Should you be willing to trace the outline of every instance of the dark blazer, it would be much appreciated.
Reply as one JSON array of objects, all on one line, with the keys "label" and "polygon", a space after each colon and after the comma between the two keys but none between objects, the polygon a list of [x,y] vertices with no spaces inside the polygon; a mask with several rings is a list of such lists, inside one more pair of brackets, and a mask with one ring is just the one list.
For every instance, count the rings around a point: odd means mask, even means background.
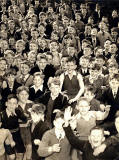
[{"label": "dark blazer", "polygon": [[39,99],[41,95],[42,97],[43,93],[44,95],[45,89],[43,86],[43,91],[42,91],[39,89],[36,93],[35,90],[32,86],[29,88],[29,100],[34,101],[38,99],[38,97]]},{"label": "dark blazer", "polygon": [[105,121],[114,121],[115,118],[115,114],[118,109],[119,111],[119,87],[117,93],[115,99],[112,92],[112,89],[110,88],[108,88],[103,94],[100,100],[104,103],[110,105],[111,105],[110,111],[108,116]]},{"label": "dark blazer", "polygon": [[51,115],[47,115],[49,114],[48,111],[49,109],[50,111],[50,108],[48,108],[48,103],[51,97],[51,92],[47,92],[42,96],[37,100],[37,101],[44,104],[46,107],[46,114],[45,112],[46,117],[51,117],[51,123],[52,123],[55,117],[55,113],[54,115],[53,112],[53,110],[58,109],[62,111],[69,105],[68,102],[67,97],[64,96],[60,93],[58,97],[54,100],[53,104],[54,105],[49,107],[53,107],[51,109],[51,113],[53,113]]},{"label": "dark blazer", "polygon": [[91,41],[91,45],[95,48],[95,47],[100,46],[100,42],[97,36],[96,38],[96,42],[94,43],[91,37],[89,40]]},{"label": "dark blazer", "polygon": [[107,147],[104,152],[99,154],[98,156],[94,156],[93,153],[94,150],[92,149],[91,144],[87,141],[85,142],[81,140],[79,140],[79,138],[74,135],[73,132],[70,127],[65,127],[67,128],[64,128],[66,135],[70,143],[73,147],[82,151],[83,153],[83,157],[82,155],[83,160],[113,160],[119,155],[118,151],[118,147],[114,145],[110,145],[112,144],[108,141],[109,142],[105,142],[107,146]]},{"label": "dark blazer", "polygon": [[15,80],[12,91],[11,88],[10,90],[8,83],[7,86],[5,89],[2,89],[2,94],[1,92],[2,97],[2,101],[4,105],[6,101],[9,94],[16,94],[16,92],[17,88],[21,86],[22,85]]},{"label": "dark blazer", "polygon": [[42,160],[42,158],[38,156],[37,152],[38,146],[35,145],[34,142],[35,139],[40,139],[41,140],[44,133],[48,130],[49,130],[49,128],[45,122],[41,121],[35,126],[35,127],[33,131],[32,133],[31,131],[32,143],[32,160]]}]

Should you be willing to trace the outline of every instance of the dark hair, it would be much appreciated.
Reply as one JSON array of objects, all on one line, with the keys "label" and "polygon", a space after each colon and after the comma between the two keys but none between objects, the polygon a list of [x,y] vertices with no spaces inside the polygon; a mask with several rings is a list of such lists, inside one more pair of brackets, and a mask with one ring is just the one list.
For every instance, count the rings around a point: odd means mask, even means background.
[{"label": "dark hair", "polygon": [[11,99],[16,99],[18,102],[18,99],[16,95],[14,94],[9,94],[7,98],[7,101]]},{"label": "dark hair", "polygon": [[32,107],[31,111],[36,113],[39,114],[40,113],[44,114],[45,110],[46,110],[46,106],[44,104],[40,103],[36,103],[32,105]]}]

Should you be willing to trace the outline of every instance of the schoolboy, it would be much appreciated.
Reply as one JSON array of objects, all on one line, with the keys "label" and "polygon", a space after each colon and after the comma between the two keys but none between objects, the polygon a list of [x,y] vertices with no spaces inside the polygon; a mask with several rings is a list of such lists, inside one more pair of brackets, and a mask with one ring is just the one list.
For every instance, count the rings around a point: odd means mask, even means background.
[{"label": "schoolboy", "polygon": [[69,99],[69,103],[72,103],[78,100],[79,97],[83,94],[84,90],[84,85],[82,77],[79,73],[77,73],[76,69],[77,65],[76,67],[76,63],[75,59],[71,58],[69,58],[67,62],[67,71],[65,73],[61,74],[60,78],[61,88],[62,91],[67,91],[67,93],[65,94],[67,94]]},{"label": "schoolboy", "polygon": [[51,128],[52,128],[53,121],[55,116],[55,112],[54,114],[53,111],[58,110],[64,110],[64,108],[68,105],[68,101],[66,96],[65,96],[61,93],[60,82],[59,78],[57,77],[51,78],[53,77],[49,78],[48,82],[48,86],[50,91],[45,93],[42,97],[39,98],[39,102],[44,104],[45,106],[46,104],[46,112],[45,114],[46,120]]},{"label": "schoolboy", "polygon": [[20,73],[22,74],[18,75],[16,81],[17,79],[17,82],[21,84],[29,87],[32,83],[33,81],[33,77],[34,76],[30,75],[30,66],[29,62],[26,61],[26,62],[21,63],[20,69]]},{"label": "schoolboy", "polygon": [[22,140],[20,132],[18,119],[22,120],[25,124],[27,122],[27,118],[24,114],[18,107],[18,100],[16,96],[12,94],[8,96],[6,103],[6,107],[7,107],[5,111],[3,113],[2,111],[1,117],[2,127],[6,129],[9,129],[13,137],[13,139],[15,142],[15,150],[14,149],[10,150],[9,154],[7,155],[15,156],[15,152],[16,152],[16,158],[18,158],[18,160],[22,160],[24,152],[25,152],[25,148]]},{"label": "schoolboy", "polygon": [[79,70],[78,70],[84,78],[86,76],[89,75],[89,69],[88,69],[90,58],[86,56],[82,56],[79,61]]},{"label": "schoolboy", "polygon": [[[29,96],[29,89],[27,87],[23,86],[22,86],[17,89],[18,105],[22,112],[24,112],[24,113],[26,116],[29,121],[30,119],[30,114],[28,110],[28,109],[32,107],[32,101],[28,100]],[[23,121],[19,121],[20,125],[20,132],[26,149],[26,158],[29,160],[30,160],[32,151],[31,138],[30,128],[30,124],[28,123],[24,123]]]},{"label": "schoolboy", "polygon": [[42,138],[42,139],[39,143],[38,153],[40,157],[41,156],[45,157],[46,160],[50,160],[53,159],[55,160],[63,158],[63,159],[70,160],[71,158],[70,152],[71,148],[69,143],[65,135],[63,128],[64,121],[63,117],[63,113],[62,112],[58,112],[56,115],[55,120],[53,122],[54,126],[53,129],[50,130],[45,132],[45,133]]},{"label": "schoolboy", "polygon": [[45,90],[45,88],[43,84],[44,80],[44,75],[42,73],[38,72],[36,72],[35,74],[34,72],[33,79],[33,85],[30,87],[29,92],[29,99],[33,101],[37,100],[38,98],[44,94]]},{"label": "schoolboy", "polygon": [[37,151],[38,147],[38,143],[37,142],[42,139],[42,137],[47,130],[49,130],[49,126],[46,123],[44,117],[46,108],[45,105],[44,105],[40,103],[36,103],[34,104],[33,104],[31,109],[30,112],[32,121],[31,125],[31,129],[32,145],[32,160],[43,160],[43,159],[39,157]]}]

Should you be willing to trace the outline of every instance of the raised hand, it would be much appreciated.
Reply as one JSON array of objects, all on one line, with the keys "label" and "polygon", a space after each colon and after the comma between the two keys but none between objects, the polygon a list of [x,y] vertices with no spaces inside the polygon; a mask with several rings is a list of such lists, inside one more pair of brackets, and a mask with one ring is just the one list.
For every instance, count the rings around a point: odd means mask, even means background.
[{"label": "raised hand", "polygon": [[66,108],[64,114],[64,118],[65,122],[69,122],[67,121],[71,120],[72,109],[70,105],[69,107]]}]

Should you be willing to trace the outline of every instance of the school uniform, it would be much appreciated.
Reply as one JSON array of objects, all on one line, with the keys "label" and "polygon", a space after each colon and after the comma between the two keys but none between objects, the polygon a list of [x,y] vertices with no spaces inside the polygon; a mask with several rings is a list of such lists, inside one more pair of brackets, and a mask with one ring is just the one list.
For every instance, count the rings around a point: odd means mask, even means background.
[{"label": "school uniform", "polygon": [[[21,119],[25,123],[27,122],[27,118],[24,116],[23,112],[22,112],[17,108],[15,111],[15,115],[9,115],[9,117],[6,110],[1,113],[0,118],[1,116],[2,128],[9,129],[13,137],[13,139],[15,142],[15,151],[18,153],[23,153],[25,152],[25,148],[22,140],[20,132],[18,119]],[[14,150],[12,150],[11,153],[8,154],[14,154]]]},{"label": "school uniform", "polygon": [[47,124],[45,122],[41,121],[39,121],[38,124],[37,123],[33,130],[32,132],[31,130],[32,144],[32,160],[42,160],[42,158],[38,155],[37,150],[38,150],[38,146],[34,144],[34,140],[37,139],[41,140],[42,138],[42,137],[47,130],[49,130],[49,126],[47,126]]},{"label": "school uniform", "polygon": [[16,79],[19,84],[20,82],[20,84],[28,87],[32,85],[33,81],[33,76],[29,74],[28,74],[24,76],[22,75],[21,74],[18,78],[17,76],[17,79]]},{"label": "school uniform", "polygon": [[58,109],[62,111],[69,105],[68,102],[67,97],[63,96],[60,92],[59,95],[53,100],[51,96],[51,92],[46,92],[43,96],[38,99],[37,101],[44,104],[46,107],[45,118],[47,122],[48,122],[50,126],[52,126],[54,118],[55,118],[55,114],[52,112],[56,109]]},{"label": "school uniform", "polygon": [[62,91],[67,91],[66,95],[67,94],[69,98],[70,99],[71,99],[75,97],[78,93],[80,89],[78,78],[77,79],[78,73],[74,71],[73,74],[73,75],[72,79],[70,79],[67,72],[66,71],[63,75],[63,78]]},{"label": "school uniform", "polygon": [[36,85],[34,85],[30,87],[29,90],[29,100],[34,101],[38,99],[39,97],[43,95],[45,91],[45,88],[42,84],[38,89],[34,86]]},{"label": "school uniform", "polygon": [[3,89],[2,90],[1,94],[2,96],[2,101],[4,105],[7,99],[8,95],[12,94],[16,94],[16,92],[17,88],[21,86],[22,85],[15,80],[11,89],[10,87],[7,82],[7,87]]}]

